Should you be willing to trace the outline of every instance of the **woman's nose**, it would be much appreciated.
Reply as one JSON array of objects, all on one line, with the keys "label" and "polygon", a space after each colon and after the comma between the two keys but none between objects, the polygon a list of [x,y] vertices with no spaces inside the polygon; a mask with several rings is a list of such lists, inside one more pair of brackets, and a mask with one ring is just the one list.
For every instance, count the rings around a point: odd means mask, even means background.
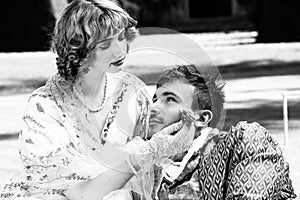
[{"label": "woman's nose", "polygon": [[127,52],[126,47],[127,49],[127,45],[125,40],[119,41],[118,40],[115,42],[114,49],[114,56],[118,58],[123,57]]}]

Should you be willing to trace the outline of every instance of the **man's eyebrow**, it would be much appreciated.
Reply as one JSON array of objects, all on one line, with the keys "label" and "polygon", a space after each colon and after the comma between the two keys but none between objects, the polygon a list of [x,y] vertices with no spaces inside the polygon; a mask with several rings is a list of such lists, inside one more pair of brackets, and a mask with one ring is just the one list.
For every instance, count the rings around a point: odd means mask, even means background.
[{"label": "man's eyebrow", "polygon": [[174,93],[172,92],[163,92],[163,94],[161,95],[166,96],[170,95],[175,96],[175,97],[180,99],[180,97]]}]

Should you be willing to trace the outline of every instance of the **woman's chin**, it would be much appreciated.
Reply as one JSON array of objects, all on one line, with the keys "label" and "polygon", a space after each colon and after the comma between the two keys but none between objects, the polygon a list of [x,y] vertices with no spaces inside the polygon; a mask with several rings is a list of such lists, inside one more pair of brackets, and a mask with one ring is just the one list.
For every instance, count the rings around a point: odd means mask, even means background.
[{"label": "woman's chin", "polygon": [[109,65],[111,66],[108,68],[107,68],[106,72],[113,73],[117,73],[123,70],[124,69],[120,66]]}]

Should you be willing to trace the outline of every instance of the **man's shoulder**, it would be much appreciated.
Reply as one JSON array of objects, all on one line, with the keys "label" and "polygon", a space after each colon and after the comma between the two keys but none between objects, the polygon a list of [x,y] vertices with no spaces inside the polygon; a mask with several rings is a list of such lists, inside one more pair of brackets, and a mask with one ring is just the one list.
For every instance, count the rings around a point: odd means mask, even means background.
[{"label": "man's shoulder", "polygon": [[253,138],[265,138],[270,136],[270,135],[267,129],[263,126],[257,122],[253,122],[241,121],[235,125],[231,126],[228,132],[231,136],[236,138],[238,140],[245,140],[250,137]]},{"label": "man's shoulder", "polygon": [[252,156],[255,154],[269,152],[267,153],[282,154],[281,150],[276,139],[271,136],[266,128],[260,124],[256,122],[252,122],[250,123],[246,121],[241,121],[236,124],[236,125],[231,127],[229,131],[227,133],[227,137],[231,138],[235,144],[235,148],[238,152],[239,149],[243,155],[247,157]]},{"label": "man's shoulder", "polygon": [[230,134],[238,139],[242,139],[245,137],[268,137],[269,135],[268,130],[263,126],[257,122],[253,122],[241,121],[235,125],[230,127],[229,134]]}]

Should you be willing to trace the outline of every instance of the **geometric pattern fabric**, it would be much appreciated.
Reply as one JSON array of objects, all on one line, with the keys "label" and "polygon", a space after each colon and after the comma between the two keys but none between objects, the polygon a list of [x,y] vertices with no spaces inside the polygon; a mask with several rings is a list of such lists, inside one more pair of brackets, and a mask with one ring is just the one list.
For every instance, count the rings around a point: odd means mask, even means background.
[{"label": "geometric pattern fabric", "polygon": [[215,200],[216,199],[247,199],[252,200],[275,199],[273,200],[282,199],[296,198],[289,176],[289,166],[285,161],[277,142],[271,137],[266,129],[257,123],[240,122],[235,126],[230,128],[229,132],[222,132],[216,137],[212,139],[206,147],[213,146],[209,151],[205,147],[201,149],[192,156],[185,168],[178,178],[173,183],[167,183],[164,179],[161,183],[158,194],[159,199],[172,199],[177,200],[182,199],[186,200],[193,199]]}]

